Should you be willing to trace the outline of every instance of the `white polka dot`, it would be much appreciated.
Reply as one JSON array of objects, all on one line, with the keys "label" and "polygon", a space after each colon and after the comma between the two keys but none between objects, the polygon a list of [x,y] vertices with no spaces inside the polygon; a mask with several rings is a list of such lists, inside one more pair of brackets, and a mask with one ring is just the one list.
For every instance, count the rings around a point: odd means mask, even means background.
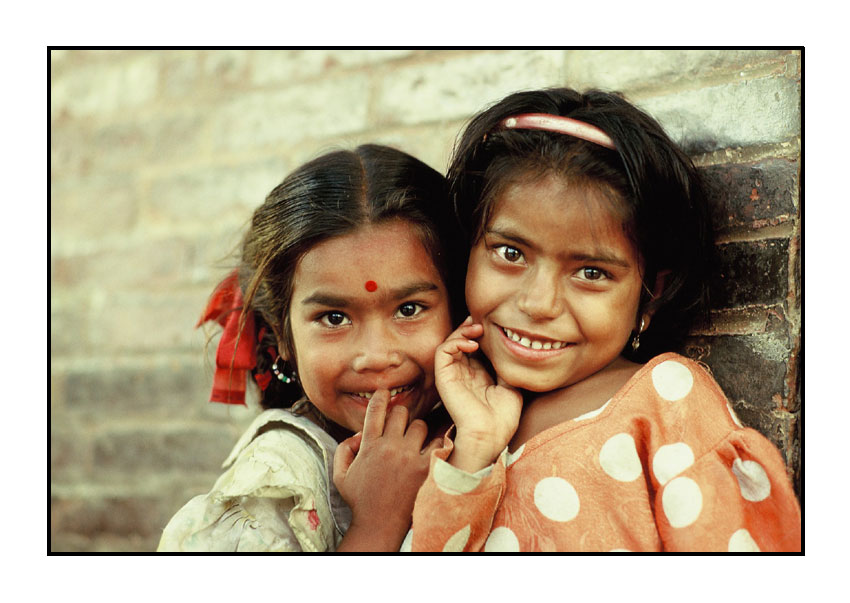
[{"label": "white polka dot", "polygon": [[466,526],[453,535],[447,542],[443,548],[443,552],[462,552],[469,539],[471,529],[470,525],[466,525]]},{"label": "white polka dot", "polygon": [[412,539],[413,533],[412,529],[410,529],[404,539],[402,543],[400,548],[400,552],[412,552]]},{"label": "white polka dot", "polygon": [[702,493],[695,481],[686,477],[677,477],[667,484],[662,495],[662,504],[664,512],[671,526],[678,528],[685,527],[693,523],[698,518],[702,508]]},{"label": "white polka dot", "polygon": [[642,473],[642,465],[637,453],[634,438],[628,433],[619,433],[608,439],[600,450],[599,461],[604,471],[610,476],[618,481],[629,482],[638,478]]},{"label": "white polka dot", "polygon": [[733,463],[732,470],[737,479],[743,498],[749,501],[757,502],[765,499],[770,495],[771,487],[770,481],[763,467],[758,463],[754,461],[743,461],[737,458]]},{"label": "white polka dot", "polygon": [[728,552],[760,552],[760,549],[747,529],[739,529],[731,537],[728,544]]},{"label": "white polka dot", "polygon": [[727,401],[727,409],[734,423],[739,427],[743,427],[743,426],[733,408],[730,402]]},{"label": "white polka dot", "polygon": [[653,472],[656,478],[661,485],[665,484],[671,479],[689,467],[694,463],[694,455],[692,449],[686,444],[682,442],[661,446],[657,451],[654,456],[652,464]]},{"label": "white polka dot", "polygon": [[513,453],[508,453],[506,466],[509,466],[519,459],[522,454],[524,450],[525,444],[524,444]]},{"label": "white polka dot", "polygon": [[449,494],[458,494],[470,492],[476,488],[481,482],[481,477],[476,476],[463,472],[446,462],[440,461],[435,463],[433,474],[434,480],[437,486],[443,491]]},{"label": "white polka dot", "polygon": [[534,502],[540,512],[546,517],[554,521],[566,522],[575,518],[579,511],[580,503],[578,495],[574,487],[564,479],[557,477],[547,477],[539,481],[534,490]]},{"label": "white polka dot", "polygon": [[668,360],[658,365],[653,369],[651,374],[654,387],[660,396],[666,400],[671,401],[676,401],[685,397],[690,391],[693,385],[693,376],[687,367],[676,361]]},{"label": "white polka dot", "polygon": [[512,530],[504,526],[500,526],[492,530],[485,544],[484,552],[519,552],[519,543],[517,538]]},{"label": "white polka dot", "polygon": [[596,409],[583,414],[573,419],[575,421],[581,421],[589,419],[598,416],[607,406],[611,400],[609,399],[600,407]]}]

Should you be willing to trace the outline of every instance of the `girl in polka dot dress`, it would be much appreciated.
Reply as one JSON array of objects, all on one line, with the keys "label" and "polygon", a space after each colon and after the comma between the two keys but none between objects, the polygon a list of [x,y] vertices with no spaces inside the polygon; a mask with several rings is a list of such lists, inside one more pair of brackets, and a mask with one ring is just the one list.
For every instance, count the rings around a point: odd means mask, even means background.
[{"label": "girl in polka dot dress", "polygon": [[763,435],[740,425],[725,396],[704,366],[672,352],[707,308],[706,285],[713,245],[702,190],[693,164],[653,119],[615,94],[555,89],[512,94],[473,119],[460,139],[449,173],[455,207],[472,240],[465,293],[470,316],[438,349],[435,366],[439,392],[454,421],[454,431],[433,455],[428,478],[416,497],[410,546],[415,551],[799,551],[802,543],[800,509],[779,452]]}]

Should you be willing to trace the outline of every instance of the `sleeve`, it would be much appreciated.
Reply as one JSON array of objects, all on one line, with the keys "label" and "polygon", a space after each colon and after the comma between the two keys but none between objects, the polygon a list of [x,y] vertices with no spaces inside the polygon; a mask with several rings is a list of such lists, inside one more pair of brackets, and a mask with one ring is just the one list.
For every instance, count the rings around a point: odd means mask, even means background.
[{"label": "sleeve", "polygon": [[507,447],[492,465],[474,474],[467,473],[445,462],[453,450],[453,444],[448,435],[444,439],[444,446],[432,452],[431,462],[428,476],[417,496],[413,513],[411,548],[413,552],[423,551],[440,552],[481,551],[490,532],[494,516],[504,496]]},{"label": "sleeve", "polygon": [[334,550],[340,537],[336,532],[327,494],[328,480],[323,461],[311,445],[296,433],[287,429],[274,429],[257,437],[243,450],[230,468],[218,479],[210,493],[193,498],[169,521],[163,534],[157,551],[202,552],[210,551],[229,552],[286,552],[305,551],[314,552]]},{"label": "sleeve", "polygon": [[[652,477],[655,490],[653,503],[656,523],[662,546],[666,551],[717,551],[724,552],[801,551],[801,521],[800,506],[778,449],[758,431],[742,426],[723,392],[707,372],[694,363],[687,363],[693,377],[676,382],[663,380],[682,369],[669,362],[660,364],[653,372],[654,391],[668,394],[660,403],[667,408],[666,438],[663,446],[656,445],[652,454]],[[683,384],[692,390],[678,402],[670,392]]]},{"label": "sleeve", "polygon": [[778,449],[758,431],[741,425],[716,383],[701,375],[698,380],[705,380],[707,386],[700,391],[703,426],[707,424],[704,441],[714,443],[701,449],[696,458],[690,455],[688,447],[681,443],[659,447],[652,458],[653,478],[656,487],[654,503],[656,522],[663,549],[669,551],[764,552],[770,551],[801,552],[801,511],[783,459]]}]

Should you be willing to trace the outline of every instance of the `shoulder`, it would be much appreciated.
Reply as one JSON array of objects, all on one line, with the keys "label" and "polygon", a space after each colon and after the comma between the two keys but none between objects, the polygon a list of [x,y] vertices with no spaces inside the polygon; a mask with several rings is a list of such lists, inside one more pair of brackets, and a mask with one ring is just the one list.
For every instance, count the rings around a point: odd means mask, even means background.
[{"label": "shoulder", "polygon": [[304,417],[297,415],[286,409],[269,409],[258,415],[241,436],[222,465],[225,469],[233,465],[240,457],[244,457],[247,450],[259,448],[257,442],[269,443],[276,441],[290,444],[279,451],[283,452],[291,446],[306,452],[312,452],[320,458],[328,457],[332,458],[337,444],[326,432]]},{"label": "shoulder", "polygon": [[723,391],[712,376],[708,367],[696,361],[675,353],[666,353],[649,360],[617,394],[619,408],[640,415],[662,432],[679,433],[690,433],[706,444],[719,441],[733,431],[742,427]]}]

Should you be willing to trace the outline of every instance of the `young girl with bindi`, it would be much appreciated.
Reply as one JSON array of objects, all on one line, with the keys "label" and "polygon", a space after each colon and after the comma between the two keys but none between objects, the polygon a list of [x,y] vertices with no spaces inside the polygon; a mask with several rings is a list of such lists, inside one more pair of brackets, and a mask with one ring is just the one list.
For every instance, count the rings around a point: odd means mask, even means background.
[{"label": "young girl with bindi", "polygon": [[471,315],[437,351],[435,368],[440,395],[455,424],[453,439],[434,453],[428,478],[417,496],[412,527],[412,550],[479,551],[800,551],[801,514],[779,451],[762,434],[742,426],[707,368],[675,352],[693,321],[707,315],[707,286],[713,243],[699,177],[688,157],[670,140],[656,121],[615,94],[554,89],[513,94],[471,120],[458,145],[449,173],[453,201],[472,242],[466,282],[466,302]]},{"label": "young girl with bindi", "polygon": [[[272,551],[397,550],[409,528],[415,494],[428,472],[429,435],[447,419],[439,410],[433,368],[435,347],[447,338],[454,324],[448,291],[460,282],[449,260],[464,252],[450,247],[459,240],[448,212],[446,181],[440,174],[407,154],[387,147],[366,144],[353,151],[330,152],[298,168],[274,189],[255,213],[243,241],[240,266],[217,287],[200,321],[217,320],[224,328],[217,352],[212,401],[244,404],[246,375],[250,373],[258,386],[262,412],[242,436],[223,465],[225,470],[209,493],[192,498],[165,527],[159,551]],[[334,454],[343,438],[347,443],[339,458],[349,459],[344,471],[333,474]],[[357,501],[351,509],[344,500]]]}]

